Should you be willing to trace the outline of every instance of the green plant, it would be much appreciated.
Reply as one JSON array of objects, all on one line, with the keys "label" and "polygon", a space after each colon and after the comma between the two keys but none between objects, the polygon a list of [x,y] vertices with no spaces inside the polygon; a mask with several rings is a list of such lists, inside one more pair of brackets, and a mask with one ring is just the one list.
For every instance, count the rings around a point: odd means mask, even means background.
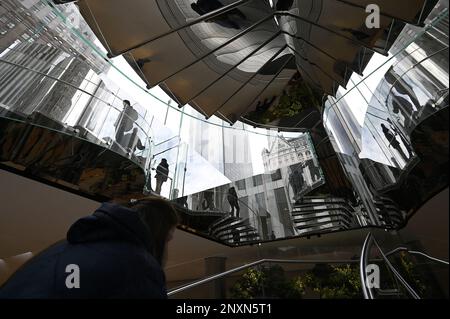
[{"label": "green plant", "polygon": [[414,263],[406,252],[401,252],[397,260],[400,266],[399,271],[405,280],[412,285],[416,292],[422,297],[426,292],[427,288],[420,278],[420,276],[417,271],[416,263]]},{"label": "green plant", "polygon": [[312,291],[317,294],[322,298],[361,298],[361,290],[358,267],[351,265],[336,266],[322,265],[317,265],[313,269],[303,274],[292,279],[287,278],[282,267],[278,266],[268,267],[263,267],[259,270],[255,269],[249,269],[239,278],[231,289],[231,297],[236,298],[249,299],[261,297],[270,298],[281,298],[298,299],[303,297],[308,291]]},{"label": "green plant", "polygon": [[[258,107],[255,111],[249,113],[247,116],[250,120],[266,124],[278,119],[288,117],[292,117],[300,113],[304,110],[311,107],[321,108],[321,95],[317,90],[313,89],[298,75],[293,77],[281,95],[277,99],[273,98],[269,103],[265,102],[262,106]],[[275,104],[271,104],[274,100]]]},{"label": "green plant", "polygon": [[347,298],[361,298],[361,286],[360,281],[359,268],[353,265],[349,265],[333,266],[320,264],[318,265],[299,279],[303,281],[303,285],[318,294],[320,298],[328,298],[326,299],[336,298],[340,299]]},{"label": "green plant", "polygon": [[241,278],[238,279],[230,291],[232,298],[247,299],[251,299],[260,297],[269,298],[288,298],[290,299],[301,298],[303,292],[300,286],[293,281],[286,278],[283,268],[279,266],[274,266],[270,267],[260,267],[259,269],[251,268],[244,272]]}]

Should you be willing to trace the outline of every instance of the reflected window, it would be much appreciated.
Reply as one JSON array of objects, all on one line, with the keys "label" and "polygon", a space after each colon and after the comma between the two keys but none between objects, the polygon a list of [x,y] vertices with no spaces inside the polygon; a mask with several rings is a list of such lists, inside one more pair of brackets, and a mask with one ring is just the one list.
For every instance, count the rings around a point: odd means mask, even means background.
[{"label": "reflected window", "polygon": [[291,218],[285,190],[283,186],[274,190],[275,198],[279,216],[280,221],[283,226],[286,236],[291,236],[293,235]]},{"label": "reflected window", "polygon": [[237,185],[238,190],[245,190],[246,188],[246,186],[245,179],[241,180],[240,180],[236,182],[236,187]]},{"label": "reflected window", "polygon": [[248,196],[243,197],[239,198],[240,208],[240,216],[242,219],[246,219],[249,218],[248,200]]},{"label": "reflected window", "polygon": [[282,178],[281,171],[282,170],[278,169],[276,171],[271,174],[271,177],[272,181],[275,181],[283,179]]},{"label": "reflected window", "polygon": [[263,179],[262,175],[257,175],[252,177],[253,181],[253,186],[259,186],[263,184]]}]

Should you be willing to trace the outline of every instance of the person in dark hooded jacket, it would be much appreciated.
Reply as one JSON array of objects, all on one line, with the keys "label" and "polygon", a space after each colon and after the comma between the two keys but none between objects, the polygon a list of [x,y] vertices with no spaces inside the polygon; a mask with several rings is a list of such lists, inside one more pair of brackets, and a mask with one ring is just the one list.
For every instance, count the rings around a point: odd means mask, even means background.
[{"label": "person in dark hooded jacket", "polygon": [[57,243],[48,248],[21,267],[0,289],[0,299],[9,299],[30,298],[34,299],[53,298],[167,298],[163,268],[167,245],[178,222],[178,215],[169,202],[159,198],[150,198],[123,205],[104,203],[92,215],[80,219],[71,226],[67,234],[67,239]]}]

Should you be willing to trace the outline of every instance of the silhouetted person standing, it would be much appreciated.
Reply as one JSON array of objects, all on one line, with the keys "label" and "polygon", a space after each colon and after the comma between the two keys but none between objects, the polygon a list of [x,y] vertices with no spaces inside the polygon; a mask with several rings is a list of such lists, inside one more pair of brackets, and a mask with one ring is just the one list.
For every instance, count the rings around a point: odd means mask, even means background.
[{"label": "silhouetted person standing", "polygon": [[167,181],[169,172],[169,166],[166,159],[164,158],[163,158],[158,166],[157,166],[155,178],[156,180],[156,185],[155,192],[158,194],[162,193],[161,192],[162,184]]},{"label": "silhouetted person standing", "polygon": [[[227,199],[231,207],[231,214],[236,216],[238,219],[239,217],[240,209],[238,201],[238,196],[236,191],[234,187],[232,187],[228,190]],[[234,213],[236,207],[236,215]]]},{"label": "silhouetted person standing", "polygon": [[115,136],[116,142],[126,149],[127,151],[130,150],[134,152],[135,147],[141,150],[145,148],[142,144],[140,140],[137,136],[138,128],[134,127],[134,123],[138,120],[139,115],[137,111],[133,108],[128,100],[123,100],[123,109],[117,120],[114,125],[116,129],[116,133]]},{"label": "silhouetted person standing", "polygon": [[215,209],[214,204],[214,191],[212,190],[207,190],[203,192],[203,194],[202,209],[206,211],[211,211]]},{"label": "silhouetted person standing", "polygon": [[408,153],[408,158],[414,157],[413,156],[413,152],[410,146],[410,143],[406,138],[403,132],[388,118],[387,120],[390,125],[391,130],[397,134],[400,138]]}]

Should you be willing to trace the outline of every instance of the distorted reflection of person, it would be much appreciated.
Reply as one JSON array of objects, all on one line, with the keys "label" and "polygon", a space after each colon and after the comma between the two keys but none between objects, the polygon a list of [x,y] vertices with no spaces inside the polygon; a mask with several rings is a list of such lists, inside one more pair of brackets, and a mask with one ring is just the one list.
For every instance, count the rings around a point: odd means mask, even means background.
[{"label": "distorted reflection of person", "polygon": [[179,196],[179,190],[178,188],[174,188],[172,192],[172,198],[174,198],[173,202],[180,207],[187,209],[188,209],[187,196]]},{"label": "distorted reflection of person", "polygon": [[311,159],[307,161],[307,165],[309,169],[311,177],[312,183],[316,182],[317,181],[321,178],[320,169],[318,165],[316,165],[315,161]]},{"label": "distorted reflection of person", "polygon": [[257,105],[256,106],[255,111],[258,113],[263,113],[268,110],[276,98],[276,96],[273,96],[270,100],[267,98],[266,98],[262,101],[258,101]]},{"label": "distorted reflection of person", "polygon": [[298,170],[294,170],[289,176],[289,182],[292,188],[294,193],[294,197],[298,196],[298,195],[301,191],[303,187],[304,181],[303,176]]},{"label": "distorted reflection of person", "polygon": [[[231,215],[236,216],[234,217],[239,218],[240,208],[238,200],[238,196],[236,191],[234,187],[231,187],[228,191],[227,198],[229,205],[230,203],[231,211]],[[234,213],[235,211],[236,208],[236,214]]]},{"label": "distorted reflection of person", "polygon": [[156,186],[155,191],[156,195],[161,193],[162,184],[167,181],[169,173],[169,165],[166,159],[164,157],[159,164],[156,169],[155,180],[156,178]]},{"label": "distorted reflection of person", "polygon": [[214,192],[210,190],[208,190],[203,192],[203,199],[201,205],[203,210],[206,211],[210,211],[214,210]]},{"label": "distorted reflection of person", "polygon": [[123,109],[121,113],[114,124],[116,130],[115,137],[116,142],[128,151],[134,152],[136,146],[139,150],[143,150],[146,148],[142,143],[137,135],[138,129],[137,127],[134,127],[134,123],[137,121],[139,116],[137,111],[132,107],[129,100],[123,100]]},{"label": "distorted reflection of person", "polygon": [[408,153],[408,158],[412,158],[413,156],[413,151],[411,145],[410,147],[410,143],[401,129],[398,128],[397,125],[395,125],[389,117],[387,120],[387,121],[390,125],[390,129],[397,135],[399,136],[402,142]]},{"label": "distorted reflection of person", "polygon": [[412,86],[410,85],[404,80],[394,71],[392,66],[385,75],[386,82],[390,85],[389,89],[392,96],[392,112],[398,115],[402,114],[405,120],[404,126],[407,128],[411,125],[411,123],[416,117],[416,113],[418,113],[422,106],[418,99]]},{"label": "distorted reflection of person", "polygon": [[235,243],[239,243],[240,241],[240,234],[239,229],[238,231],[237,229],[233,231],[233,242]]},{"label": "distorted reflection of person", "polygon": [[395,134],[393,134],[391,130],[387,128],[384,124],[381,124],[382,129],[383,133],[388,141],[389,142],[389,146],[391,146],[397,151],[404,161],[406,163],[407,163],[409,158],[407,157],[402,148],[399,142],[396,138]]},{"label": "distorted reflection of person", "polygon": [[187,196],[183,196],[175,199],[175,203],[181,207],[186,208],[184,209],[188,209],[188,205],[187,201],[188,197]]},{"label": "distorted reflection of person", "polygon": [[[238,19],[246,20],[247,18],[245,14],[240,10],[235,8],[231,10],[222,14],[217,17],[206,20],[204,22],[213,22],[227,28],[240,29],[240,25],[235,21]],[[197,13],[201,16],[209,13],[224,7],[224,6],[220,1],[216,0],[198,0],[195,2],[191,3],[191,8]]]}]

